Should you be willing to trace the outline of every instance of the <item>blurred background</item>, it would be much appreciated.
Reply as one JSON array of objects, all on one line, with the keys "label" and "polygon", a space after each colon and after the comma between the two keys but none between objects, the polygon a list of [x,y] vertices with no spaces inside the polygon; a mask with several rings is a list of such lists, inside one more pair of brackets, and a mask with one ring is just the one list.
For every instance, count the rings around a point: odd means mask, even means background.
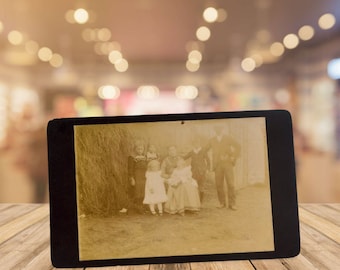
[{"label": "blurred background", "polygon": [[116,0],[91,1],[87,0],[62,0],[56,1],[34,0],[0,0],[0,202],[47,202],[46,125],[49,119],[60,117],[72,117],[126,115],[272,109],[288,109],[293,118],[299,202],[340,202],[340,16],[340,2],[336,0],[240,0],[236,1],[208,0],[136,0],[132,1]]}]

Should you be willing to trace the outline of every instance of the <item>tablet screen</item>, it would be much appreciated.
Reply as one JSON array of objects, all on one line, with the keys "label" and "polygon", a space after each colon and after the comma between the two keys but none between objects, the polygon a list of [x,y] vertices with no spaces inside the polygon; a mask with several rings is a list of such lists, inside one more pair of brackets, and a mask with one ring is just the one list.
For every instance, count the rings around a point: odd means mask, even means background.
[{"label": "tablet screen", "polygon": [[268,152],[266,117],[246,117],[245,118],[182,120],[100,124],[88,124],[74,125],[74,148],[79,260],[83,261],[216,254],[270,252],[275,250]]}]

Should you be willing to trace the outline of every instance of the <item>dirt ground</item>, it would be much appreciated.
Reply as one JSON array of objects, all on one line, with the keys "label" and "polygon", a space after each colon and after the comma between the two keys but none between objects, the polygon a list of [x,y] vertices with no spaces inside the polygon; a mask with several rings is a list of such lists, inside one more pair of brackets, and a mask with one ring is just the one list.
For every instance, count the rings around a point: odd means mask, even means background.
[{"label": "dirt ground", "polygon": [[237,211],[226,208],[221,209],[215,208],[218,204],[214,183],[210,182],[206,184],[207,190],[202,205],[201,211],[197,213],[186,212],[185,216],[164,214],[163,216],[153,216],[149,214],[134,214],[128,213],[105,218],[85,217],[79,219],[80,259],[85,260],[146,257],[203,254],[214,254],[236,252],[263,251],[273,250],[274,246],[273,241],[269,187],[260,185],[247,187],[237,191]]}]

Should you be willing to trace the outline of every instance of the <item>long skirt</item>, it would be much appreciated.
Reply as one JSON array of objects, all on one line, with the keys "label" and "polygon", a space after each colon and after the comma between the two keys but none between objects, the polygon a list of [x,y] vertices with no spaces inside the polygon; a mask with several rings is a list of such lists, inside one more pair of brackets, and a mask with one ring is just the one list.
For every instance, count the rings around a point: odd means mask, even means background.
[{"label": "long skirt", "polygon": [[179,184],[177,187],[169,186],[168,188],[167,195],[168,199],[164,207],[164,211],[170,214],[177,214],[175,213],[183,214],[185,210],[185,192],[183,184]]}]

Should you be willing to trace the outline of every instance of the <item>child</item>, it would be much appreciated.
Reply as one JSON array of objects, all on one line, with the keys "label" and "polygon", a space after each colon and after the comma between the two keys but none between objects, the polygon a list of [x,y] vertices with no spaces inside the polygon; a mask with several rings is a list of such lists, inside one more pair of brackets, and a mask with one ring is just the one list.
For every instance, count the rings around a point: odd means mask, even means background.
[{"label": "child", "polygon": [[155,206],[157,205],[158,211],[162,217],[163,212],[163,208],[162,203],[167,202],[167,196],[165,190],[164,181],[161,175],[160,162],[157,160],[152,160],[148,163],[148,167],[146,173],[145,196],[143,202],[144,204],[148,204],[151,212],[153,215],[157,215],[155,210]]},{"label": "child", "polygon": [[[139,143],[135,145],[133,156],[132,154],[128,158],[128,166],[129,188],[129,193],[131,200],[132,207],[138,212],[142,213],[144,212],[143,205],[143,198],[145,187],[145,183],[146,181],[145,176],[147,168],[147,163],[146,156],[144,150],[145,148],[143,144]],[[119,212],[123,213],[124,209]]]},{"label": "child", "polygon": [[150,144],[148,148],[148,150],[146,154],[147,160],[148,161],[155,160],[159,159],[159,157],[156,151],[156,149],[155,145],[151,144]]}]

